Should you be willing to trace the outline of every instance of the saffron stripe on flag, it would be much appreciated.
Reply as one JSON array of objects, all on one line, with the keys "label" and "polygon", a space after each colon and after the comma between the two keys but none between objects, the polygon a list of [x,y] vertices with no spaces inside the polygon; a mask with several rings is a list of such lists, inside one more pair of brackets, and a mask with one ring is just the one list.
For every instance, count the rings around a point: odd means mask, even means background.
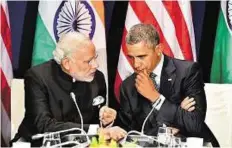
[{"label": "saffron stripe on flag", "polygon": [[104,13],[104,8],[103,1],[101,0],[97,0],[99,1],[90,1],[94,7],[100,18],[102,23],[104,26],[105,28],[105,20],[104,15],[105,11]]}]

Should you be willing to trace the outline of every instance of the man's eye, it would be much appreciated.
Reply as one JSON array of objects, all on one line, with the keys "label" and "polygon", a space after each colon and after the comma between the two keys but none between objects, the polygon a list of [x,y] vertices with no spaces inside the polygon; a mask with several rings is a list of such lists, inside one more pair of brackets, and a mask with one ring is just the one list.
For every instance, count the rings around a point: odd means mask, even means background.
[{"label": "man's eye", "polygon": [[89,64],[90,63],[89,59],[88,61],[85,61],[83,62]]},{"label": "man's eye", "polygon": [[133,57],[128,55],[127,57],[130,59],[133,59]]},{"label": "man's eye", "polygon": [[138,56],[139,59],[144,59],[146,57],[144,56]]}]

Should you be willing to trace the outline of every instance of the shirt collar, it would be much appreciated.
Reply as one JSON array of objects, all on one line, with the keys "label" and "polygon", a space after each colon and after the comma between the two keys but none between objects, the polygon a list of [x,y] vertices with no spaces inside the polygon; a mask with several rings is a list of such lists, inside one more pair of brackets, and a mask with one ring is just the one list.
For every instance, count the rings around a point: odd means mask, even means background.
[{"label": "shirt collar", "polygon": [[164,57],[164,56],[165,55],[161,54],[161,57],[160,61],[156,67],[153,71],[153,73],[157,75],[158,78],[162,77],[161,76],[161,72],[163,67]]}]

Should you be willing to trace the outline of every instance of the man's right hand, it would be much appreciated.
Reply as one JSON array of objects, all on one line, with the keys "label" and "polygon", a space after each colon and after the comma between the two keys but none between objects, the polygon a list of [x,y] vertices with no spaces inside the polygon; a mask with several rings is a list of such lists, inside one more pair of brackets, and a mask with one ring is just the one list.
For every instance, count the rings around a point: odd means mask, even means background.
[{"label": "man's right hand", "polygon": [[106,106],[104,106],[100,109],[99,114],[100,121],[103,123],[104,126],[113,122],[116,118],[117,114],[116,110],[113,109]]},{"label": "man's right hand", "polygon": [[186,97],[181,103],[181,108],[185,110],[190,112],[194,110],[195,108],[195,106],[194,106],[196,103],[197,102],[193,100],[195,99],[193,98]]}]

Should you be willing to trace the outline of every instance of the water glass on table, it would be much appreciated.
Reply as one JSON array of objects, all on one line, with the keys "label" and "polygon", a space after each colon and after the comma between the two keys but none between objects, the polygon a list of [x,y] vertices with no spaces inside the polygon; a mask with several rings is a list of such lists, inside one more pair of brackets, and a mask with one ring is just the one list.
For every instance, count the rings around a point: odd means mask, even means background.
[{"label": "water glass on table", "polygon": [[169,147],[176,148],[181,148],[182,146],[181,138],[179,137],[172,136],[171,138],[171,142]]},{"label": "water glass on table", "polygon": [[159,127],[157,136],[158,142],[158,146],[161,147],[166,147],[170,146],[171,142],[172,134],[172,129],[167,127]]}]

